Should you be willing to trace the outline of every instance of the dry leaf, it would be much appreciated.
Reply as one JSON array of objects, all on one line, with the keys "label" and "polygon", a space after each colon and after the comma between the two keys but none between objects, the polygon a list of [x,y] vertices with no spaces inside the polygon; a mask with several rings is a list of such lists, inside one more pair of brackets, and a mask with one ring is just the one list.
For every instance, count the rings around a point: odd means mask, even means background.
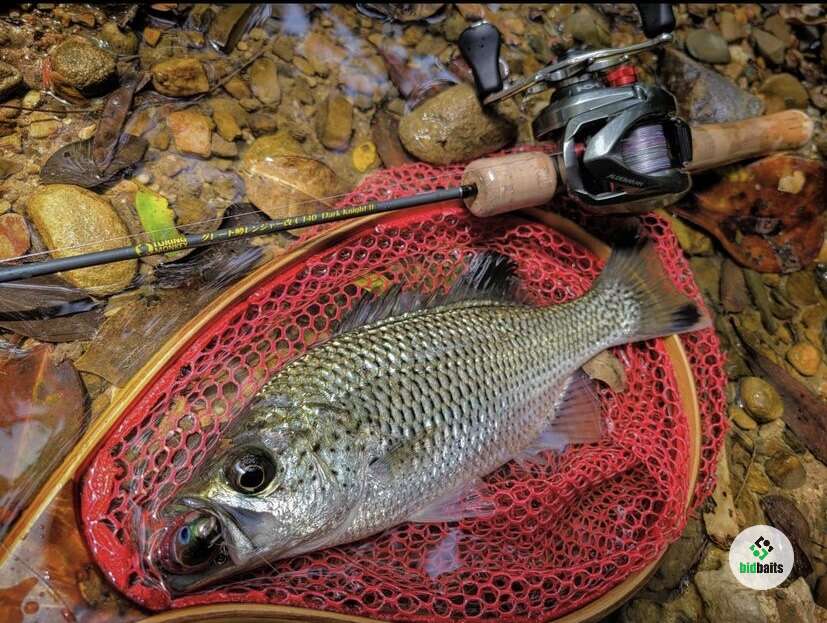
[{"label": "dry leaf", "polygon": [[626,377],[625,370],[622,363],[610,351],[603,351],[582,366],[583,369],[590,378],[599,380],[605,383],[615,392],[623,392],[626,388]]}]

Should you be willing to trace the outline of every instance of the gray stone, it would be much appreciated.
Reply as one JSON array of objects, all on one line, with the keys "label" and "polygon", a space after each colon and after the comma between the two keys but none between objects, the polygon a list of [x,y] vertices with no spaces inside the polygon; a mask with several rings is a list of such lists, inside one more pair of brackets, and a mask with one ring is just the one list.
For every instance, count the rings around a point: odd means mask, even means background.
[{"label": "gray stone", "polygon": [[692,59],[674,48],[666,48],[661,63],[661,72],[667,89],[676,96],[681,113],[693,123],[717,123],[733,121],[759,116],[763,110],[763,104],[759,98],[740,89],[731,81],[717,72]]},{"label": "gray stone", "polygon": [[576,11],[566,19],[565,26],[566,32],[570,33],[576,40],[583,42],[595,48],[608,47],[611,45],[611,36],[608,25],[605,18],[593,8],[587,6]]},{"label": "gray stone", "polygon": [[741,621],[748,621],[752,623],[771,623],[771,619],[767,616],[766,607],[770,598],[755,590],[748,588],[736,580],[727,564],[723,564],[718,570],[699,571],[694,578],[694,582],[699,592],[704,605],[707,618],[711,623],[733,623]]},{"label": "gray stone", "polygon": [[696,59],[705,62],[715,64],[725,64],[730,62],[731,58],[730,51],[724,38],[716,33],[706,30],[693,30],[688,35],[686,41],[686,46],[689,53]]},{"label": "gray stone", "polygon": [[775,36],[761,29],[755,29],[751,32],[755,44],[762,56],[776,65],[782,64],[787,45]]},{"label": "gray stone", "polygon": [[648,582],[647,588],[654,591],[672,590],[678,587],[683,579],[697,560],[705,542],[705,536],[700,522],[696,519],[690,519],[680,539],[671,544],[661,560],[657,569]]}]

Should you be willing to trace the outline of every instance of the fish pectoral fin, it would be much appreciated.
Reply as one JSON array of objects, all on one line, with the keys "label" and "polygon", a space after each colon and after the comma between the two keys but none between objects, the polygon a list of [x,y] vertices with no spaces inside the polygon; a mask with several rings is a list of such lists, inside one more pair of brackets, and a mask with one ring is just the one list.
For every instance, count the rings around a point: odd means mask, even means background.
[{"label": "fish pectoral fin", "polygon": [[408,518],[408,522],[419,523],[434,523],[453,522],[468,519],[477,519],[489,517],[494,513],[495,509],[488,486],[481,480],[475,480],[468,484],[449,491],[418,511]]},{"label": "fish pectoral fin", "polygon": [[537,438],[514,459],[521,464],[530,463],[544,464],[546,460],[545,451],[562,451],[567,445],[592,443],[600,440],[603,428],[600,402],[589,378],[582,370],[578,370],[569,380],[559,399],[555,403],[552,420],[548,427],[541,431]]}]

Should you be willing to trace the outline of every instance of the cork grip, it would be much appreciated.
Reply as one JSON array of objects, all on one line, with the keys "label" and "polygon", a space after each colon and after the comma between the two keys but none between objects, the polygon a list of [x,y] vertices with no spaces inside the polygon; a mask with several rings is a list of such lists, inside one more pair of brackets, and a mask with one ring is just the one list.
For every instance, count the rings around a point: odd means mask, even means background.
[{"label": "cork grip", "polygon": [[540,206],[549,202],[557,190],[557,172],[551,158],[542,152],[523,152],[495,158],[483,158],[471,162],[464,171],[462,185],[475,185],[477,189],[476,195],[465,199],[465,204],[472,213],[480,217],[485,217],[524,208]]},{"label": "cork grip", "polygon": [[696,126],[692,128],[693,158],[688,168],[689,171],[698,171],[712,168],[740,160],[751,158],[782,150],[796,149],[808,141],[812,136],[814,125],[810,117],[801,110],[788,110],[764,116],[727,123]]}]

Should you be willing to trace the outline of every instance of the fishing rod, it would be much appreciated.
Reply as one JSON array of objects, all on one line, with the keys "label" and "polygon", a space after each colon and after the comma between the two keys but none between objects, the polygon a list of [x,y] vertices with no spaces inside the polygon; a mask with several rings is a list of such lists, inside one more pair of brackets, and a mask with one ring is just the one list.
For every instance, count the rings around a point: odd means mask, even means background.
[{"label": "fishing rod", "polygon": [[555,152],[527,151],[473,161],[465,168],[460,185],[399,198],[348,206],[311,214],[267,221],[256,225],[232,227],[202,234],[176,234],[168,239],[20,265],[0,267],[0,283],[215,244],[246,237],[280,232],[447,201],[462,201],[474,216],[485,217],[547,204],[561,188],[588,211],[602,213],[637,213],[673,204],[691,189],[690,173],[786,149],[796,149],[811,139],[815,124],[803,111],[791,110],[736,122],[691,127],[678,116],[675,98],[662,87],[639,83],[635,68],[627,62],[631,56],[670,42],[674,21],[670,5],[640,5],[646,41],[620,48],[570,52],[526,79],[506,86],[500,73],[500,32],[484,20],[467,28],[460,37],[459,48],[471,68],[480,100],[486,107],[519,93],[557,87],[551,99],[533,123],[534,136],[556,147]]}]

